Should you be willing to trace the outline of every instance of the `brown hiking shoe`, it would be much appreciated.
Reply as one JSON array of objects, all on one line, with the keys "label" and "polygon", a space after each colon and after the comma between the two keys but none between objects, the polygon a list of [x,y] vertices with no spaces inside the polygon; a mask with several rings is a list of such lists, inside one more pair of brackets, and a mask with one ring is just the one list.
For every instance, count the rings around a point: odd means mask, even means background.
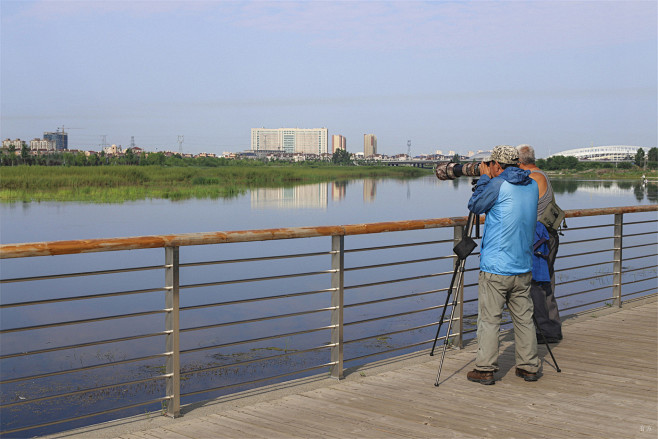
[{"label": "brown hiking shoe", "polygon": [[526,381],[531,382],[537,381],[538,379],[537,373],[534,373],[526,371],[517,367],[515,372],[516,376],[521,377]]},{"label": "brown hiking shoe", "polygon": [[467,373],[467,380],[474,382],[478,382],[484,385],[491,385],[495,384],[494,376],[493,372],[480,371],[475,369]]}]

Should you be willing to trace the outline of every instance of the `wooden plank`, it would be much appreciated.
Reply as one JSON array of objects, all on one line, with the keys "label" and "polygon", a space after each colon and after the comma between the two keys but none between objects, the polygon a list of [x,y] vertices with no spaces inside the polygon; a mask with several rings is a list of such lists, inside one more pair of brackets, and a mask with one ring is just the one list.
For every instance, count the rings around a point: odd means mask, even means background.
[{"label": "wooden plank", "polygon": [[[532,416],[525,403],[519,406],[516,398],[510,399],[507,403],[505,409],[505,416],[494,415],[493,419],[489,419],[481,414],[491,412],[491,401],[499,396],[492,396],[498,389],[489,386],[485,387],[475,383],[466,383],[476,390],[469,394],[462,392],[458,394],[449,391],[445,392],[445,388],[441,389],[441,395],[450,394],[449,404],[457,406],[460,413],[472,416],[468,418],[472,423],[474,419],[486,422],[489,427],[497,426],[508,431],[511,430],[520,435],[525,435],[533,437],[545,437],[547,431],[544,412]],[[418,398],[431,408],[436,404],[434,400],[440,392],[426,388],[410,388],[406,391],[400,388],[389,388],[388,392],[391,398],[403,399],[405,403],[411,406],[418,404]],[[449,418],[448,422],[452,428],[461,428]],[[573,430],[569,430],[570,436],[574,437],[578,436]],[[368,394],[372,394],[375,390],[367,389]],[[536,403],[539,398],[535,398],[529,403]],[[482,397],[483,393],[488,393],[491,395]],[[370,384],[363,382],[364,388]],[[537,425],[532,425],[535,420]],[[510,428],[509,424],[515,425]],[[447,407],[443,407],[444,412]]]},{"label": "wooden plank", "polygon": [[285,409],[281,410],[281,405],[279,401],[269,403],[252,406],[247,410],[237,410],[237,412],[246,415],[248,419],[251,415],[255,418],[254,423],[273,429],[289,436],[297,436],[309,438],[332,437],[319,432],[317,423],[313,428],[309,428],[308,423],[303,421],[296,416],[290,420],[291,411]]},{"label": "wooden plank", "polygon": [[355,389],[349,393],[342,385],[339,392],[326,392],[319,395],[324,402],[330,402],[346,406],[346,410],[353,410],[357,409],[371,411],[374,417],[378,415],[386,415],[393,418],[398,422],[402,420],[412,420],[426,422],[430,425],[445,427],[449,419],[460,419],[462,429],[456,430],[462,433],[483,437],[489,436],[489,430],[494,430],[499,427],[498,424],[506,422],[488,410],[480,414],[479,421],[486,422],[487,428],[474,425],[473,418],[462,410],[454,410],[448,418],[437,418],[437,413],[445,412],[449,407],[443,406],[431,407],[432,401],[428,401],[428,405],[424,407],[415,406],[411,408],[407,400],[403,406],[398,400],[389,400],[387,404],[381,404],[383,398],[372,389]]},{"label": "wooden plank", "polygon": [[[315,391],[302,395],[316,400],[316,404],[320,404],[323,409],[334,413],[337,419],[343,419],[348,418],[358,422],[358,427],[351,432],[356,435],[366,434],[370,437],[381,437],[384,433],[388,437],[408,437],[409,430],[418,426],[403,418],[390,419],[378,412],[372,410],[368,407],[364,407],[357,405],[347,405],[326,400],[322,395],[322,392]],[[329,393],[335,393],[335,390]]]},{"label": "wooden plank", "polygon": [[232,417],[226,416],[227,412],[223,412],[220,414],[212,414],[203,418],[207,420],[207,421],[225,428],[231,434],[227,434],[223,437],[231,437],[240,438],[244,437],[257,438],[268,438],[273,437],[273,433],[270,429],[265,429],[258,425],[246,423],[242,420],[237,420]]},{"label": "wooden plank", "polygon": [[170,430],[166,430],[165,428],[156,428],[143,432],[136,432],[132,434],[142,439],[190,439],[190,436],[180,434]]},{"label": "wooden plank", "polygon": [[162,439],[188,439],[190,436],[183,434],[170,430],[165,427],[160,427],[162,428],[158,428],[152,429],[147,431],[151,438]]},{"label": "wooden plank", "polygon": [[294,399],[288,398],[282,403],[286,410],[306,414],[305,418],[312,418],[314,422],[318,422],[323,424],[325,429],[331,425],[331,431],[329,434],[335,433],[337,437],[349,437],[355,432],[363,429],[365,424],[371,420],[370,414],[364,414],[363,412],[347,410],[343,407],[324,404],[320,401],[309,398],[304,394]]},{"label": "wooden plank", "polygon": [[295,422],[315,432],[308,437],[317,437],[342,439],[349,436],[355,427],[355,422],[345,417],[332,415],[321,409],[312,409],[308,403],[303,403],[297,400],[290,402],[282,400],[278,403],[276,408],[269,408],[272,416],[277,416],[285,419],[289,418],[291,413],[295,413]]},{"label": "wooden plank", "polygon": [[188,421],[185,423],[175,424],[168,427],[168,429],[175,432],[195,439],[198,438],[225,437],[239,437],[238,434],[245,434],[238,430],[232,430],[218,425],[214,425],[208,422],[205,417]]}]

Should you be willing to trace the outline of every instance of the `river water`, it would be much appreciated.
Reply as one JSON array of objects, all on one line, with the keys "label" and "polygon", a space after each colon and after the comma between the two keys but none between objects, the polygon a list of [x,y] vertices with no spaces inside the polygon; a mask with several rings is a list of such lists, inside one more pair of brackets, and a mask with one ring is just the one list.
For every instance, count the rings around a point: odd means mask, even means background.
[{"label": "river water", "polygon": [[[465,178],[441,182],[431,175],[414,180],[404,181],[385,179],[316,184],[282,189],[257,189],[245,195],[226,200],[193,199],[180,201],[160,200],[149,200],[111,204],[63,202],[15,203],[0,205],[0,243],[36,242],[43,241],[238,230],[285,227],[348,224],[458,216],[467,216],[466,206],[471,193],[471,181]],[[640,181],[554,180],[557,203],[564,209],[595,208],[657,203],[656,184],[642,185]]]},{"label": "river water", "polygon": [[[464,216],[472,188],[470,178],[442,182],[430,175],[409,181],[387,179],[346,181],[276,189],[257,189],[233,199],[149,200],[111,204],[41,202],[0,204],[0,243],[13,243],[306,226],[337,225]],[[23,307],[0,309],[1,329],[145,311],[162,308],[162,292],[105,299],[96,299]],[[161,331],[163,316],[115,320],[82,326],[78,325],[3,334],[0,350],[1,355]],[[148,339],[118,348],[110,344],[0,360],[4,379],[93,366],[162,351],[162,344]],[[61,281],[2,284],[2,304],[162,286],[162,271],[129,273],[119,278],[107,276],[76,277]],[[163,388],[158,384],[147,384],[92,393],[88,400],[78,397],[49,400],[34,407],[25,405],[3,410],[2,430],[103,410],[119,401],[140,402],[145,396],[162,396]],[[3,260],[0,270],[1,279],[162,264],[162,249],[140,251]],[[2,404],[88,387],[140,379],[161,373],[161,361],[148,361],[135,364],[111,366],[111,376],[104,372],[105,368],[3,385],[0,390]],[[658,185],[633,181],[556,180],[552,181],[558,203],[564,210],[654,204],[658,202]],[[322,336],[288,337],[280,341],[206,351],[184,357],[182,370],[254,359],[261,355],[322,345],[328,341],[326,332]],[[227,258],[250,257],[283,251],[297,253],[328,250],[327,238],[244,244],[219,257],[208,245],[181,249],[181,259],[206,261]],[[181,348],[186,349],[277,333],[293,332],[313,316],[288,323],[280,320],[247,325],[227,326],[218,331],[196,331],[181,336]],[[181,271],[181,285],[280,274],[282,268],[272,261],[244,268],[194,268]],[[259,285],[239,284],[221,288],[221,300],[235,300],[318,288],[304,278]],[[262,376],[263,370],[249,366],[193,375],[182,382],[183,393]],[[345,322],[359,320],[431,306],[435,300],[422,297],[365,307],[345,308]],[[354,358],[391,347],[404,346],[433,336],[433,328],[423,331],[345,346],[345,358]],[[187,312],[181,316],[181,328],[251,318],[244,305],[224,311],[222,306]],[[437,320],[436,311],[345,330],[346,341]],[[414,275],[415,268],[406,265],[385,270],[346,272],[346,286]],[[398,283],[346,291],[346,305],[400,294]],[[279,302],[260,315],[274,315],[329,306],[325,299],[311,297]],[[329,360],[312,353],[294,361],[286,358],[262,365],[275,374],[305,367],[306,363],[323,364]],[[195,288],[181,292],[181,306],[205,305],[218,300],[216,288]],[[407,238],[380,235],[346,238],[346,246],[397,244]],[[30,434],[42,434],[117,417],[111,415],[33,430]],[[362,261],[356,256],[346,255],[346,267],[390,262],[385,256],[371,256]],[[399,250],[395,252],[394,261],[432,256],[432,250]],[[309,257],[301,271],[327,270],[326,259],[317,263]],[[436,279],[414,283],[412,293],[436,288]],[[249,387],[235,387],[227,391],[184,399],[185,404]],[[598,298],[586,295],[559,302],[564,307]],[[596,244],[585,243],[579,251],[561,245],[561,255],[587,250]],[[435,261],[420,267],[419,274],[437,271]],[[595,237],[597,232],[582,231],[570,240]],[[585,224],[610,223],[610,218],[592,217]],[[655,213],[633,216],[633,220],[655,218]],[[596,263],[596,255],[574,265]],[[440,270],[451,271],[450,260],[446,260]],[[558,281],[568,281],[572,273],[565,272]],[[382,358],[376,357],[347,365],[347,367]],[[120,415],[143,413],[144,407]],[[470,267],[477,266],[477,258],[469,258]],[[474,312],[473,305],[466,304],[465,313]],[[471,288],[470,299],[477,295],[476,288]],[[591,268],[591,274],[601,273],[599,268]]]}]

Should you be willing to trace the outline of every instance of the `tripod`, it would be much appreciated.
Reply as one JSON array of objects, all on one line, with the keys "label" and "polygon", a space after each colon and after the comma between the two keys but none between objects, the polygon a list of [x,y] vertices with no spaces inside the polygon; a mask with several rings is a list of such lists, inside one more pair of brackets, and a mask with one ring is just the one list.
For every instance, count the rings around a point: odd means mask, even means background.
[{"label": "tripod", "polygon": [[[466,258],[470,255],[477,245],[471,237],[472,230],[475,222],[477,228],[476,237],[479,237],[479,216],[470,211],[467,222],[463,232],[461,241],[452,249],[457,256],[457,259],[450,286],[447,293],[446,300],[438,326],[437,331],[431,351],[430,356],[434,356],[434,352],[447,309],[449,301],[454,289],[458,291],[463,286],[464,278],[464,270]],[[458,298],[458,294],[455,292],[451,305],[451,313],[448,322],[448,326],[443,345],[440,363],[434,386],[438,387],[446,350],[451,329]],[[533,321],[542,338],[559,374],[561,371],[546,339],[533,313]]]},{"label": "tripod", "polygon": [[[462,239],[453,249],[457,257],[457,259],[450,286],[447,293],[446,300],[438,326],[437,331],[430,354],[430,356],[434,356],[434,352],[448,306],[448,303],[455,287],[457,291],[463,286],[465,262],[467,258],[477,245],[471,237],[472,229],[475,222],[477,222],[479,230],[479,216],[470,211],[466,226],[462,234]],[[448,342],[448,338],[451,331],[454,314],[457,303],[458,295],[455,292],[451,306],[451,312],[446,335],[443,344],[440,364],[435,384],[435,386],[439,386],[439,381]]]}]

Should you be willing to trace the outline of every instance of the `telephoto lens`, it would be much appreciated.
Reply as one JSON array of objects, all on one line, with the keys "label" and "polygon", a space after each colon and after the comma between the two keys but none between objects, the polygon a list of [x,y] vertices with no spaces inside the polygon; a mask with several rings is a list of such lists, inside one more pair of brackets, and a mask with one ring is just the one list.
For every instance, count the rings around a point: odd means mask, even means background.
[{"label": "telephoto lens", "polygon": [[464,175],[475,177],[480,176],[480,162],[474,162],[463,164],[452,162],[443,162],[436,165],[434,169],[435,174],[439,180],[453,180]]}]

